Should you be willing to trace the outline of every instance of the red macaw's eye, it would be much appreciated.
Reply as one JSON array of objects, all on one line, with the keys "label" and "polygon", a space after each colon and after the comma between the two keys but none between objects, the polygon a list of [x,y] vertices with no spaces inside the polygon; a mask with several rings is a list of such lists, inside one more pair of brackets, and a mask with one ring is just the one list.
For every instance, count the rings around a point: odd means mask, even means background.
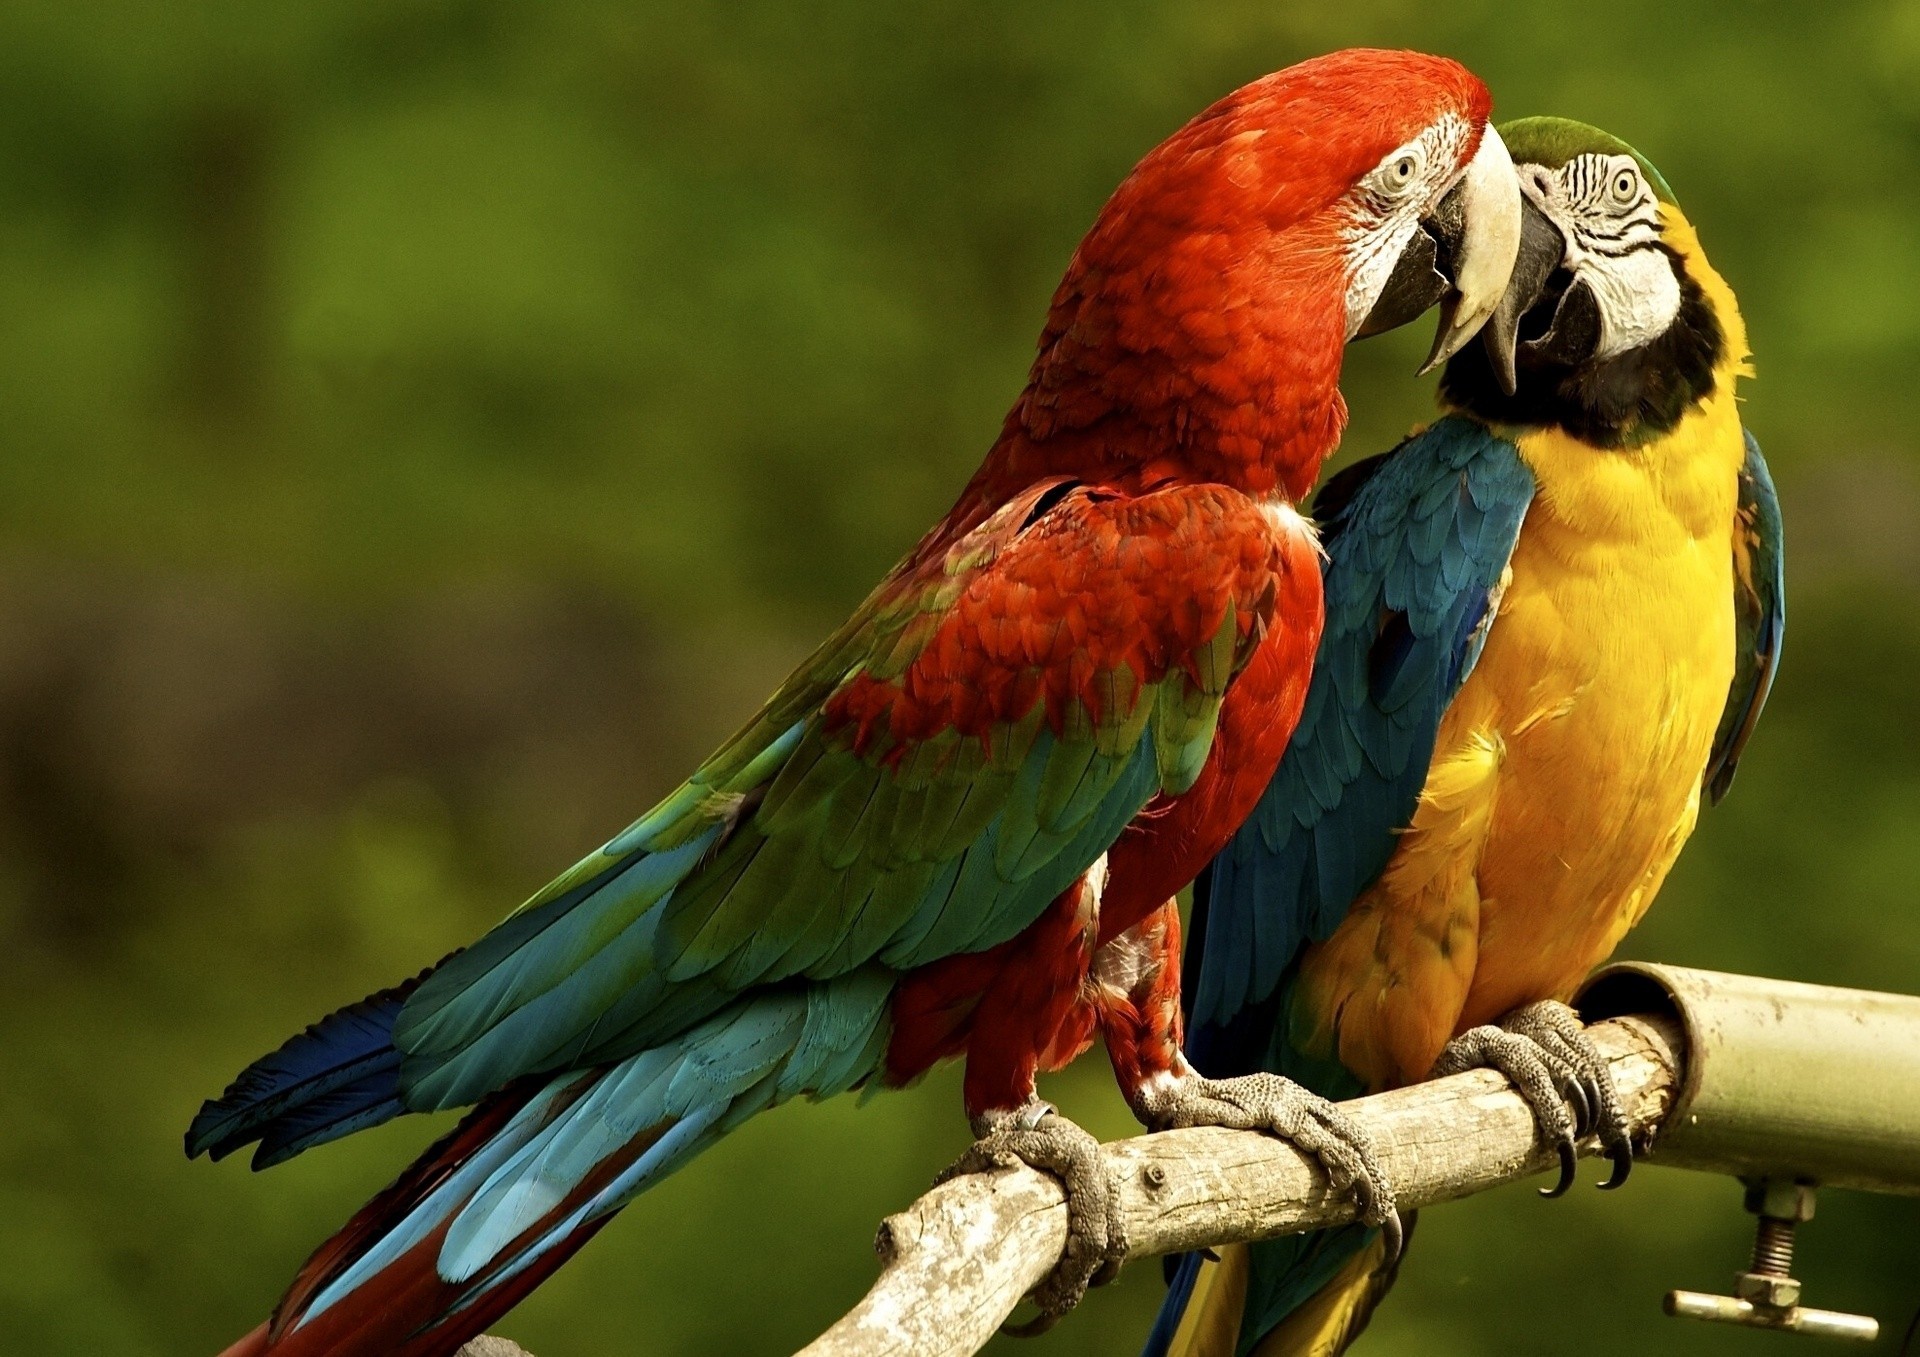
[{"label": "red macaw's eye", "polygon": [[1367,179],[1367,186],[1377,195],[1384,195],[1391,200],[1399,200],[1419,188],[1424,179],[1428,161],[1427,149],[1418,141],[1389,154]]}]

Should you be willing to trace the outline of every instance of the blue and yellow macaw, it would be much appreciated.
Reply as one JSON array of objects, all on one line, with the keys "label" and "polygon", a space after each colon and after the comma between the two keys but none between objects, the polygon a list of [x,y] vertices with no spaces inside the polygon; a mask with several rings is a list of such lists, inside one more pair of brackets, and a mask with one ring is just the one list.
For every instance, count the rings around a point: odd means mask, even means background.
[{"label": "blue and yellow macaw", "polygon": [[[1591,1125],[1614,1153],[1616,1183],[1630,1162],[1624,1119],[1603,1068],[1564,1001],[1644,913],[1694,827],[1701,800],[1724,795],[1772,680],[1784,624],[1780,516],[1768,470],[1736,409],[1735,380],[1749,372],[1745,331],[1734,299],[1658,171],[1622,141],[1578,122],[1539,118],[1503,126],[1528,202],[1520,261],[1484,341],[1451,360],[1441,383],[1442,418],[1398,447],[1333,477],[1315,501],[1326,547],[1327,624],[1303,720],[1259,808],[1195,888],[1188,1058],[1208,1077],[1273,1071],[1339,1099],[1481,1064],[1509,1073],[1562,1153],[1561,1192],[1571,1179],[1573,1137]],[[1148,1354],[1187,1357],[1339,1353],[1366,1324],[1398,1261],[1387,1233],[1353,1227],[1180,1258]]]}]

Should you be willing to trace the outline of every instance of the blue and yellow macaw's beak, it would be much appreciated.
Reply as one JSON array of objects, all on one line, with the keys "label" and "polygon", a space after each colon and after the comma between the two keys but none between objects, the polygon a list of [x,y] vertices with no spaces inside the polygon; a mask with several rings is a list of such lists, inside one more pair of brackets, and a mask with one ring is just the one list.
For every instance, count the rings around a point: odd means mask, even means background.
[{"label": "blue and yellow macaw's beak", "polygon": [[1504,395],[1513,396],[1517,389],[1516,361],[1523,349],[1529,361],[1575,367],[1593,354],[1599,342],[1599,306],[1589,286],[1565,271],[1566,236],[1523,187],[1520,243],[1508,286],[1481,333],[1493,371]]}]

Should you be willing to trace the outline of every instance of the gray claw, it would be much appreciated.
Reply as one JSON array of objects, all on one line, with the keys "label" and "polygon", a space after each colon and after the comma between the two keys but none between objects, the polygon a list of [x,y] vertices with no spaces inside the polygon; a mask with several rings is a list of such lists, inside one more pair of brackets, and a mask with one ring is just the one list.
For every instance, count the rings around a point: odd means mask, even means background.
[{"label": "gray claw", "polygon": [[1319,1163],[1334,1191],[1352,1193],[1359,1223],[1381,1229],[1387,1246],[1387,1267],[1397,1260],[1403,1236],[1393,1185],[1379,1162],[1370,1136],[1334,1103],[1281,1076],[1269,1073],[1215,1080],[1191,1073],[1136,1095],[1135,1112],[1153,1131],[1203,1125],[1263,1131],[1282,1139]]},{"label": "gray claw", "polygon": [[1612,1163],[1612,1170],[1609,1177],[1597,1185],[1602,1190],[1614,1190],[1624,1185],[1632,1169],[1634,1160],[1630,1139],[1622,1143],[1609,1146],[1609,1157]]},{"label": "gray claw", "polygon": [[1570,1139],[1562,1139],[1554,1142],[1559,1159],[1559,1178],[1553,1186],[1537,1190],[1540,1196],[1550,1199],[1562,1196],[1570,1189],[1576,1177],[1577,1155],[1576,1143]]},{"label": "gray claw", "polygon": [[1082,1300],[1089,1287],[1109,1284],[1118,1274],[1128,1248],[1117,1177],[1108,1167],[1099,1141],[1037,1098],[1017,1110],[987,1114],[975,1120],[976,1143],[936,1179],[936,1185],[960,1175],[1024,1164],[1057,1177],[1063,1185],[1069,1211],[1067,1244],[1057,1267],[1029,1294],[1040,1313],[1025,1324],[1005,1326],[1005,1333],[1030,1337],[1046,1332]]},{"label": "gray claw", "polygon": [[1528,1005],[1508,1015],[1499,1026],[1475,1027],[1448,1044],[1434,1070],[1437,1076],[1485,1066],[1505,1075],[1531,1106],[1543,1135],[1559,1153],[1560,1177],[1554,1186],[1540,1190],[1543,1196],[1556,1197],[1568,1190],[1574,1180],[1577,1139],[1595,1133],[1614,1165],[1602,1188],[1613,1189],[1625,1182],[1632,1165],[1631,1129],[1610,1070],[1574,1012],[1564,1004],[1547,1001]]},{"label": "gray claw", "polygon": [[1596,1111],[1593,1101],[1580,1081],[1576,1080],[1566,1085],[1562,1090],[1570,1105],[1575,1125],[1576,1136],[1583,1136],[1592,1132],[1595,1128],[1594,1122]]},{"label": "gray claw", "polygon": [[1390,1277],[1404,1250],[1405,1234],[1402,1220],[1396,1208],[1390,1208],[1381,1225],[1384,1248],[1382,1259],[1375,1272],[1375,1276]]}]

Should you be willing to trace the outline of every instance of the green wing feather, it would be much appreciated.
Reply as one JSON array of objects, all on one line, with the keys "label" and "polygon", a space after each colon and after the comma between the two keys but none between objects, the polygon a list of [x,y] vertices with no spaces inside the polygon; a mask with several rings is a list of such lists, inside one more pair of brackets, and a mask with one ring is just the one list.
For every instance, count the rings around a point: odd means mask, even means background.
[{"label": "green wing feather", "polygon": [[[1215,631],[1147,682],[1126,662],[1090,667],[1086,702],[1047,703],[1042,663],[980,677],[1032,698],[1019,713],[969,734],[950,726],[911,739],[831,716],[856,683],[904,686],[910,669],[938,643],[962,593],[1003,569],[1030,529],[1025,499],[1005,509],[916,576],[903,569],[685,784],[466,951],[449,959],[411,996],[395,1028],[406,1098],[413,1107],[459,1106],[526,1074],[622,1059],[688,1029],[748,989],[798,977],[826,981],[877,961],[897,971],[998,944],[1030,925],[1156,794],[1186,791],[1204,764],[1226,687],[1249,648],[1233,603]],[[1058,498],[1037,521],[1094,512],[1088,496]],[[1123,537],[1105,544],[1129,563],[1140,553]]]}]

